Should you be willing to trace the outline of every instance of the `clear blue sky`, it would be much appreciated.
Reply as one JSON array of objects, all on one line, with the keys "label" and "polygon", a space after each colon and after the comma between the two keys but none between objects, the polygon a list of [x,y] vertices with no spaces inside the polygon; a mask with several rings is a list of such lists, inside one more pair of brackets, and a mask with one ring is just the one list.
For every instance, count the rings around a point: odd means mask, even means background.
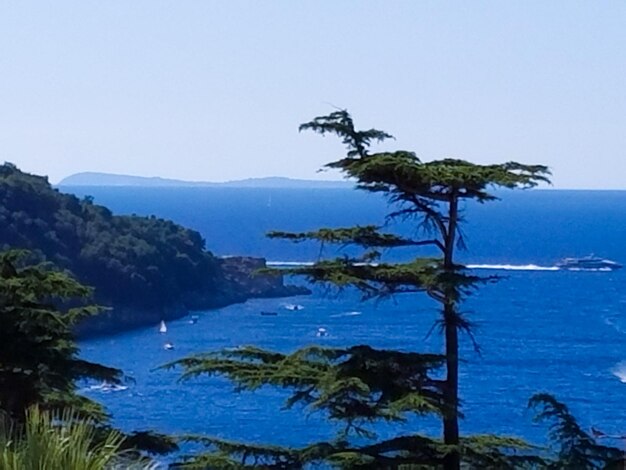
[{"label": "clear blue sky", "polygon": [[274,175],[332,179],[337,175],[315,173],[320,166],[341,154],[342,148],[335,139],[297,133],[297,124],[333,110],[332,105],[349,108],[360,127],[380,127],[397,137],[388,147],[413,150],[425,160],[453,156],[483,163],[511,160],[550,165],[556,188],[626,188],[626,1],[557,1],[303,1],[203,1],[116,0],[36,1],[6,0],[0,3],[0,161],[11,161],[26,171],[48,175],[53,183],[74,172],[95,171],[213,181]]}]

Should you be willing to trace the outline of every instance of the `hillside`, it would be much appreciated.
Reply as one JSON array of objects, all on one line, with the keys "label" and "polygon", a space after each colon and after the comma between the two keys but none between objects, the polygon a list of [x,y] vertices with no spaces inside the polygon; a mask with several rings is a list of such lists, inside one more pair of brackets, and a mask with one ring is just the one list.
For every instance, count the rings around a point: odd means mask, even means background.
[{"label": "hillside", "polygon": [[[239,259],[243,267],[238,278],[229,274],[233,271],[232,260],[226,262],[205,250],[205,242],[198,232],[187,229],[170,221],[154,217],[122,216],[113,215],[107,208],[94,204],[90,198],[79,199],[72,195],[64,194],[51,187],[46,178],[25,173],[8,163],[0,166],[0,248],[24,248],[34,251],[38,257],[72,273],[82,282],[95,288],[95,300],[102,305],[110,306],[114,309],[93,323],[98,331],[102,331],[152,323],[161,319],[181,316],[189,309],[204,309],[244,300],[251,296],[278,296],[302,292],[283,286],[280,278],[258,277],[253,288],[247,287],[251,271],[244,268],[251,264],[244,258]],[[85,332],[93,329],[86,325]]]}]

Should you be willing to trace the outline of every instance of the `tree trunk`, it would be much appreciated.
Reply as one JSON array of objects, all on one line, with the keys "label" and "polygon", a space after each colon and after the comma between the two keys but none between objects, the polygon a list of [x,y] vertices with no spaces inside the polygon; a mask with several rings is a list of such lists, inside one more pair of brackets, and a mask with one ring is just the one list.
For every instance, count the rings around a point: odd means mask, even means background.
[{"label": "tree trunk", "polygon": [[[447,407],[443,422],[444,432],[444,444],[457,446],[459,442],[458,407],[458,373],[459,363],[458,356],[459,352],[458,335],[456,316],[455,301],[452,297],[454,286],[448,286],[444,295],[443,313],[445,329],[445,347],[447,375],[444,396]],[[452,192],[449,204],[449,217],[447,234],[445,238],[444,271],[454,271],[454,250],[458,217],[458,199],[454,191]],[[460,456],[458,452],[451,452],[444,461],[444,470],[460,470]]]},{"label": "tree trunk", "polygon": [[[444,432],[444,443],[450,445],[459,445],[458,406],[458,331],[456,327],[455,320],[456,313],[452,304],[446,304],[444,307],[446,365],[447,373],[446,384],[444,394],[444,399],[447,406],[446,413],[443,420]],[[453,452],[447,456],[444,462],[444,468],[447,470],[458,470],[460,467],[460,457],[458,452]]]}]

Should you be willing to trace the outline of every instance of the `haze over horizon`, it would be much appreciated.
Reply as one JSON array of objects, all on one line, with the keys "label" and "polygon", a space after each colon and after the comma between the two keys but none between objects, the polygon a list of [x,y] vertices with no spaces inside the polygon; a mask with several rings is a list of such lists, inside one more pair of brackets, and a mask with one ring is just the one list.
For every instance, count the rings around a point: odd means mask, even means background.
[{"label": "haze over horizon", "polygon": [[554,188],[625,189],[626,83],[626,4],[617,1],[598,4],[577,1],[476,3],[458,2],[362,1],[357,9],[349,2],[199,2],[171,3],[163,1],[107,2],[64,0],[57,2],[6,2],[0,5],[0,62],[2,66],[0,124],[0,159],[12,162],[26,172],[47,175],[53,184],[74,173],[89,171],[197,181],[225,181],[273,176],[315,180],[338,180],[338,173],[317,173],[325,163],[341,156],[344,150],[337,140],[298,132],[298,124],[341,107],[350,110],[359,128],[377,127],[397,137],[378,149],[409,149],[425,160],[453,157],[484,164],[513,160],[545,164],[552,168]]},{"label": "haze over horizon", "polygon": [[[65,187],[69,188],[83,186],[87,187],[104,186],[168,187],[183,186],[215,186],[274,188],[350,188],[354,189],[354,181],[337,176],[333,179],[323,179],[293,178],[281,176],[268,176],[245,178],[240,178],[221,181],[199,180],[187,180],[168,178],[157,176],[146,176],[93,172],[79,172],[60,179],[58,182],[52,184],[61,188]],[[583,188],[557,188],[552,185],[543,184],[535,188],[545,190],[580,190],[603,191],[626,191],[626,189],[596,188],[589,189]],[[508,191],[502,189],[498,191]]]}]

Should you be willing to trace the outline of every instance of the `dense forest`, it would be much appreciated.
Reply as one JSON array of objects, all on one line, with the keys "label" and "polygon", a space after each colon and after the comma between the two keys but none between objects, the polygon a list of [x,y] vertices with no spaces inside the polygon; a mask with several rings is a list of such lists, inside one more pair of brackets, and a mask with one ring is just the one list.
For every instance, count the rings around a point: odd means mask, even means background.
[{"label": "dense forest", "polygon": [[[0,249],[21,248],[31,250],[38,259],[32,261],[47,261],[74,274],[81,282],[95,288],[95,301],[106,306],[113,306],[117,309],[155,311],[157,317],[167,310],[179,312],[195,308],[205,308],[243,299],[235,297],[246,295],[245,288],[238,289],[227,272],[233,268],[232,262],[225,263],[205,249],[205,242],[199,233],[166,220],[155,217],[123,216],[114,215],[105,207],[96,204],[88,197],[81,199],[69,194],[63,194],[49,184],[47,178],[23,172],[8,162],[0,166]],[[266,282],[268,292],[250,292],[250,295],[279,295],[285,292]]]}]

